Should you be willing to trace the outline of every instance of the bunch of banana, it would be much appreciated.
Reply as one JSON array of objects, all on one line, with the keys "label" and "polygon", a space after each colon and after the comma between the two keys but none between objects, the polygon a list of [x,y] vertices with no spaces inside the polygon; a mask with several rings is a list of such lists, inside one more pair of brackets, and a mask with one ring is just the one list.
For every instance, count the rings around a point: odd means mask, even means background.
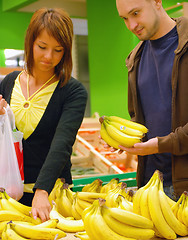
[{"label": "bunch of banana", "polygon": [[50,212],[50,219],[57,219],[60,221],[57,224],[57,228],[63,231],[68,232],[74,232],[85,231],[84,225],[82,219],[78,220],[73,220],[69,218],[69,219],[62,216],[57,210],[55,202],[52,202],[53,206],[51,211]]},{"label": "bunch of banana", "polygon": [[[31,209],[24,205],[9,197],[8,200],[5,196],[5,190],[3,193],[1,190],[0,195],[0,203],[1,207],[0,212],[0,222],[4,221],[8,221],[12,220],[29,222],[34,224],[38,224],[42,222],[41,221],[40,218],[34,219],[32,216],[28,216],[28,210]],[[7,193],[6,196],[8,197]],[[29,214],[31,215],[31,213]]]},{"label": "bunch of banana", "polygon": [[141,140],[145,134],[148,130],[144,125],[127,120],[116,116],[112,116],[108,117],[106,116],[102,116],[104,117],[100,117],[99,121],[101,122],[101,127],[100,134],[103,140],[109,145],[117,149],[119,149],[119,145],[125,146],[126,147],[130,147],[134,146],[135,143],[141,142]]},{"label": "bunch of banana", "polygon": [[[167,196],[164,192],[163,187],[162,173],[158,171],[156,171],[154,175],[153,181],[152,181],[148,191],[147,192],[146,200],[148,204],[149,210],[149,215],[151,218],[154,224],[154,226],[158,235],[164,237],[162,238],[170,239],[174,239],[178,236],[177,235],[181,236],[185,236],[188,235],[188,230],[186,226],[178,220],[178,219],[174,214],[171,207]],[[142,204],[140,201],[140,205]],[[134,206],[134,201],[133,204]]]},{"label": "bunch of banana", "polygon": [[58,212],[65,217],[72,217],[72,212],[73,196],[74,195],[73,193],[69,187],[69,184],[65,183],[61,186],[59,196],[57,197],[55,201],[57,209]]},{"label": "bunch of banana", "polygon": [[118,208],[124,209],[125,210],[133,212],[133,203],[127,200],[128,199],[123,196],[119,194],[116,199],[117,204]]},{"label": "bunch of banana", "polygon": [[105,199],[100,199],[94,201],[93,205],[89,208],[85,209],[83,213],[83,219],[86,232],[91,240],[102,239],[114,240],[141,239],[148,239],[153,237],[155,233],[152,229],[153,225],[152,221],[139,215],[130,212],[122,209],[116,208],[109,208],[105,206]]},{"label": "bunch of banana", "polygon": [[51,192],[52,193],[50,193],[48,198],[51,205],[52,207],[52,201],[55,201],[57,197],[58,198],[60,195],[60,190],[64,183],[65,183],[65,179],[63,178],[58,178],[56,181],[54,186]]},{"label": "bunch of banana", "polygon": [[99,179],[94,180],[92,183],[89,184],[87,184],[82,188],[82,192],[100,192],[101,190],[103,181]]},{"label": "bunch of banana", "polygon": [[[62,238],[66,236],[66,233],[60,229],[48,227],[44,227],[40,226],[41,227],[37,227],[34,225],[32,225],[20,223],[14,222],[10,222],[9,224],[11,229],[13,230],[20,236],[27,239],[41,239],[45,240],[46,239],[50,240],[54,240],[54,238],[58,239]],[[3,236],[3,233],[2,234]]]},{"label": "bunch of banana", "polygon": [[118,207],[118,204],[116,200],[119,195],[119,194],[125,197],[127,193],[126,194],[126,190],[127,184],[123,182],[120,183],[113,189],[108,192],[105,198],[106,202],[106,206],[111,207]]},{"label": "bunch of banana", "polygon": [[[11,206],[12,204],[14,208],[24,214],[28,216],[30,216],[31,212],[31,207],[25,205],[19,202],[13,198],[11,197],[6,193],[5,189],[1,188],[0,189],[0,197],[1,199],[5,199],[7,200],[2,200],[2,202],[8,200],[8,202],[9,202]],[[1,205],[1,209],[4,209],[2,206]],[[9,210],[7,209],[6,208],[5,206],[5,209],[6,210]]]},{"label": "bunch of banana", "polygon": [[103,185],[100,192],[103,193],[107,193],[111,190],[115,188],[118,184],[119,182],[119,178],[114,178],[110,180],[107,184]]},{"label": "bunch of banana", "polygon": [[72,208],[72,214],[74,218],[78,220],[82,218],[82,212],[83,212],[85,208],[90,207],[92,203],[87,201],[88,200],[82,199],[81,200],[78,196],[78,192],[75,193],[77,194],[75,194],[73,203]]}]

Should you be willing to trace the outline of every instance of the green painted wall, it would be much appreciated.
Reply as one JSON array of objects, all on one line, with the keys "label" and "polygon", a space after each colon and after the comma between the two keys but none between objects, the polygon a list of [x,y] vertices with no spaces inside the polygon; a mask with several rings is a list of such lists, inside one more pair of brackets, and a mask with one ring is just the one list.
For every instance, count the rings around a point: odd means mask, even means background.
[{"label": "green painted wall", "polygon": [[11,49],[23,49],[24,47],[24,42],[25,32],[29,23],[30,19],[32,15],[31,13],[14,12],[2,11],[2,0],[0,0],[0,45],[0,49],[10,48]]},{"label": "green painted wall", "polygon": [[114,0],[87,0],[88,28],[89,65],[90,83],[91,105],[91,114],[98,111],[100,115],[116,115],[129,118],[127,107],[127,70],[125,66],[125,58],[138,41],[135,36],[130,33],[126,28],[123,21],[119,17],[118,13],[116,9],[116,4]]},{"label": "green painted wall", "polygon": [[[116,8],[116,0],[87,0],[88,30],[89,63],[90,86],[91,102],[91,115],[95,112],[99,112],[100,115],[115,115],[127,118],[129,117],[127,106],[127,83],[128,79],[126,66],[125,65],[125,59],[133,48],[138,43],[138,39],[126,29],[123,20],[120,19]],[[164,9],[177,3],[175,0],[163,0]]]}]

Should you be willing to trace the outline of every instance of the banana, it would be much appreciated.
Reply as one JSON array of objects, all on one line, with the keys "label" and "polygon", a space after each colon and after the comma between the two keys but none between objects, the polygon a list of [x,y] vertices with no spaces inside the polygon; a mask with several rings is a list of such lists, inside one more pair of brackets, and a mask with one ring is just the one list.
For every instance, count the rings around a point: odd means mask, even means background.
[{"label": "banana", "polygon": [[4,233],[2,235],[2,240],[6,240],[4,239],[11,240],[25,240],[27,239],[23,237],[15,232],[12,228],[10,223],[9,223],[7,224],[6,225],[4,231]]},{"label": "banana", "polygon": [[171,208],[169,204],[165,194],[163,190],[162,182],[160,181],[159,197],[161,209],[165,219],[169,226],[173,229],[175,233],[181,236],[187,236],[188,234],[188,229],[184,224],[179,221],[173,213]]},{"label": "banana", "polygon": [[81,235],[83,234],[76,233],[74,236],[81,239],[82,240],[90,240],[89,236],[87,234]]},{"label": "banana", "polygon": [[118,208],[124,209],[125,210],[133,212],[133,206],[132,202],[130,202],[123,196],[119,194],[116,199],[117,205],[118,203]]},{"label": "banana", "polygon": [[108,117],[104,117],[104,121],[106,121],[110,124],[116,128],[120,131],[128,135],[142,137],[144,136],[144,133],[142,131],[125,126],[127,125],[122,125],[121,123],[114,121],[110,121]]},{"label": "banana", "polygon": [[57,207],[58,212],[65,217],[72,217],[72,200],[69,198],[68,198],[67,194],[68,184],[65,183],[61,188],[61,193],[59,197],[55,200]]},{"label": "banana", "polygon": [[77,195],[77,197],[83,200],[87,201],[91,203],[98,198],[104,198],[104,200],[107,194],[106,193],[102,193],[88,192],[78,192]]},{"label": "banana", "polygon": [[129,202],[133,202],[133,200],[135,193],[132,189],[129,189],[127,193],[127,197],[126,197]]},{"label": "banana", "polygon": [[121,118],[122,117],[113,116],[112,116],[108,117],[109,122],[110,121],[114,121],[119,123],[127,127],[135,129],[144,132],[142,133],[147,133],[148,131],[148,129],[143,125],[129,120]]},{"label": "banana", "polygon": [[188,227],[188,195],[187,191],[184,191],[183,193],[185,196],[185,201],[183,210],[182,215],[182,219],[184,224]]},{"label": "banana", "polygon": [[131,136],[123,133],[110,124],[108,124],[108,123],[104,121],[103,123],[105,126],[107,132],[110,137],[116,141],[121,145],[127,147],[133,147],[135,143],[137,143],[141,142],[141,138],[136,136]]},{"label": "banana", "polygon": [[177,217],[177,213],[181,204],[183,197],[183,193],[178,200],[171,208],[175,216]]},{"label": "banana", "polygon": [[15,208],[16,209],[20,212],[28,216],[30,216],[31,208],[31,207],[25,205],[17,201],[11,197],[5,192],[7,191],[4,191],[4,195],[5,197]]},{"label": "banana", "polygon": [[55,201],[57,197],[58,194],[59,196],[59,191],[61,187],[62,187],[65,182],[65,180],[60,178],[59,177],[56,181],[54,186],[48,197],[48,199],[51,205],[52,205],[52,201]]},{"label": "banana", "polygon": [[106,206],[111,207],[118,207],[118,205],[117,200],[116,200],[119,194],[123,196],[126,196],[126,190],[127,184],[123,182],[122,182],[118,184],[117,187],[109,191],[109,194],[108,192],[105,198],[106,202]]},{"label": "banana", "polygon": [[60,221],[57,224],[57,228],[58,228],[66,232],[73,232],[84,231],[85,229],[84,230],[84,225],[82,219],[78,220],[70,220],[65,218],[59,213],[58,213],[54,202],[53,205],[51,212],[50,210],[50,219],[57,219]]},{"label": "banana", "polygon": [[114,178],[110,180],[107,184],[103,185],[100,192],[103,193],[107,193],[111,190],[115,188],[118,184],[119,182],[119,178]]},{"label": "banana", "polygon": [[110,146],[116,149],[120,149],[119,148],[120,143],[115,140],[108,134],[104,125],[104,123],[102,123],[101,126],[100,134],[103,140]]},{"label": "banana", "polygon": [[77,198],[77,204],[83,209],[90,207],[92,203],[86,201],[81,199]]},{"label": "banana", "polygon": [[137,214],[141,215],[140,203],[141,197],[144,191],[148,188],[149,188],[149,187],[153,181],[154,180],[155,180],[157,173],[157,171],[155,171],[150,179],[147,184],[137,190],[134,196],[133,203],[133,212]]},{"label": "banana", "polygon": [[101,191],[103,181],[99,179],[94,180],[92,183],[89,184],[87,184],[82,188],[82,192],[100,192],[100,189]]},{"label": "banana", "polygon": [[103,207],[102,210],[102,215],[105,221],[110,228],[115,232],[121,235],[129,238],[142,239],[149,239],[153,237],[154,237],[155,233],[154,230],[150,229],[136,227],[129,225],[129,223],[126,224],[121,222],[117,220],[111,216],[108,208]]},{"label": "banana", "polygon": [[77,196],[77,192],[73,199],[72,210],[71,209],[72,216],[75,218],[73,219],[80,220],[82,217],[78,212],[76,208],[76,206],[78,199],[76,196]]},{"label": "banana", "polygon": [[42,222],[41,221],[38,217],[36,220],[31,217],[29,217],[23,214],[18,213],[18,212],[6,210],[0,210],[0,222],[5,221],[10,221],[10,220],[14,221],[14,220],[16,221],[20,221],[29,222],[34,224],[38,224]]},{"label": "banana", "polygon": [[35,227],[35,226],[18,223],[13,223],[15,222],[11,223],[10,224],[11,228],[17,233],[23,237],[27,238],[42,239],[48,239],[54,240],[55,236],[58,239],[62,238],[66,236],[66,233],[63,231],[59,229],[53,228],[39,227]]},{"label": "banana", "polygon": [[177,236],[173,229],[169,226],[164,217],[162,211],[159,198],[159,178],[157,178],[154,185],[152,186],[151,187],[148,193],[148,202],[150,214],[155,227],[159,233],[161,235],[165,238],[170,239],[175,239]]},{"label": "banana", "polygon": [[150,187],[146,189],[144,189],[146,190],[142,193],[140,201],[140,207],[141,215],[151,220],[151,218],[148,206],[148,193],[150,189]]},{"label": "banana", "polygon": [[56,228],[57,227],[57,223],[60,221],[57,219],[50,219],[46,221],[36,225],[35,224],[35,228]]},{"label": "banana", "polygon": [[[92,240],[102,240],[106,239],[111,240],[127,240],[127,238],[113,231],[107,224],[104,219],[102,215],[102,210],[100,205],[99,200],[95,200],[93,204],[94,208],[94,212],[90,215],[89,214],[88,218],[86,214],[84,224],[89,218],[88,223],[88,225],[86,229],[86,233],[88,228],[89,230],[88,234],[91,239]],[[133,238],[129,238],[129,240],[133,240]]]},{"label": "banana", "polygon": [[137,227],[149,229],[152,229],[153,227],[153,222],[147,218],[146,218],[142,216],[129,211],[118,208],[109,208],[109,212],[112,217],[121,222],[127,224]]},{"label": "banana", "polygon": [[182,200],[180,205],[179,206],[177,213],[177,217],[179,221],[183,223],[183,218],[182,217],[183,211],[185,200],[185,196],[186,195],[182,194]]}]

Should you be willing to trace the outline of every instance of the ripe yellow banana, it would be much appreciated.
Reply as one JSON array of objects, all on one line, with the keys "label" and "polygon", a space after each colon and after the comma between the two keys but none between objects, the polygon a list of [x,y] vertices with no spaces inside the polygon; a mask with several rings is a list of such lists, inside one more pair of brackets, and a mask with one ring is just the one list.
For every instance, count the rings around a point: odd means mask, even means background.
[{"label": "ripe yellow banana", "polygon": [[117,220],[123,223],[131,225],[137,227],[151,229],[153,228],[153,222],[147,218],[146,218],[142,216],[129,211],[124,210],[119,208],[109,208],[110,215]]},{"label": "ripe yellow banana", "polygon": [[184,191],[183,194],[185,195],[184,206],[182,214],[182,218],[185,225],[188,227],[188,195],[187,191]]},{"label": "ripe yellow banana", "polygon": [[9,220],[15,221],[13,220],[18,221],[30,222],[36,224],[42,223],[41,222],[41,220],[39,218],[36,220],[31,217],[29,217],[23,214],[18,213],[18,212],[6,210],[0,210],[0,222],[5,221],[11,221]]},{"label": "ripe yellow banana", "polygon": [[103,193],[107,193],[111,190],[115,188],[118,184],[119,182],[119,178],[114,178],[110,180],[107,184],[103,185],[100,192]]},{"label": "ripe yellow banana", "polygon": [[126,194],[126,190],[127,184],[123,182],[120,183],[122,184],[118,184],[117,187],[109,191],[109,194],[108,192],[105,198],[106,202],[106,206],[111,207],[118,207],[118,205],[117,200],[116,200],[119,194],[123,196],[127,195]]},{"label": "ripe yellow banana", "polygon": [[57,219],[50,219],[46,221],[36,225],[35,224],[35,228],[56,228],[57,227],[57,223],[60,221]]},{"label": "ripe yellow banana", "polygon": [[46,239],[51,240],[49,239],[54,240],[55,236],[58,239],[62,238],[66,236],[66,233],[63,231],[59,229],[54,228],[38,227],[36,228],[35,226],[18,223],[13,223],[15,222],[11,223],[10,224],[11,228],[17,233],[23,237],[28,238],[37,239],[41,239],[45,240]]},{"label": "ripe yellow banana", "polygon": [[57,207],[57,211],[62,215],[65,217],[72,217],[72,203],[71,199],[68,198],[67,194],[68,184],[63,184],[63,186],[61,188],[61,192],[59,197],[57,198],[56,198],[55,202]]},{"label": "ripe yellow banana", "polygon": [[77,198],[77,202],[79,206],[83,209],[84,209],[91,206],[92,203],[86,201],[81,199]]},{"label": "ripe yellow banana", "polygon": [[184,205],[185,201],[185,196],[186,195],[182,194],[182,200],[180,205],[179,206],[177,213],[177,219],[181,222],[183,223],[183,217],[182,219]]},{"label": "ripe yellow banana", "polygon": [[86,184],[82,189],[82,192],[100,192],[100,191],[102,187],[102,182],[103,184],[102,180],[98,179],[95,180],[91,183],[90,184]]},{"label": "ripe yellow banana", "polygon": [[57,219],[60,221],[57,224],[57,228],[58,228],[66,232],[74,232],[83,231],[85,230],[84,225],[82,219],[78,220],[71,220],[64,218],[61,214],[57,212],[55,205],[54,203],[52,209],[50,212],[50,219]]},{"label": "ripe yellow banana", "polygon": [[101,126],[100,134],[103,140],[110,146],[116,149],[120,149],[119,148],[120,143],[119,143],[115,140],[107,133],[104,123],[102,123]]},{"label": "ripe yellow banana", "polygon": [[143,125],[129,120],[121,118],[121,117],[114,116],[111,116],[107,118],[111,121],[114,121],[119,123],[130,128],[131,128],[144,132],[142,133],[147,133],[148,131],[148,129]]},{"label": "ripe yellow banana", "polygon": [[[94,210],[93,214],[89,215],[89,224],[88,229],[89,227],[89,232],[88,234],[91,239],[92,240],[96,239],[103,240],[101,239],[116,240],[127,240],[127,238],[113,231],[107,224],[104,219],[102,215],[101,208],[100,203],[99,205],[99,200],[95,200],[93,204],[94,206]],[[92,235],[90,236],[89,234],[91,230]],[[87,218],[88,217],[85,217],[85,221]],[[86,231],[87,233],[87,228]],[[131,239],[130,237],[129,239]]]},{"label": "ripe yellow banana", "polygon": [[150,179],[147,184],[137,190],[134,196],[133,203],[133,212],[137,214],[141,215],[140,202],[141,197],[144,191],[150,186],[153,181],[154,180],[155,180],[157,173],[157,171],[155,171]]},{"label": "ripe yellow banana", "polygon": [[58,178],[56,181],[54,186],[48,198],[51,205],[52,205],[52,201],[55,201],[58,196],[59,198],[60,193],[60,189],[63,185],[65,183],[65,179],[63,178]]},{"label": "ripe yellow banana", "polygon": [[116,200],[118,204],[118,208],[119,208],[129,211],[133,212],[133,206],[132,202],[130,202],[123,196],[119,194],[116,199]]},{"label": "ripe yellow banana", "polygon": [[104,121],[106,121],[110,124],[112,125],[120,131],[128,135],[141,137],[141,139],[144,135],[144,133],[142,131],[132,128],[125,126],[127,125],[122,125],[121,123],[114,121],[110,121],[107,116],[106,118],[105,116]]},{"label": "ripe yellow banana", "polygon": [[72,211],[72,216],[75,218],[73,219],[80,220],[82,217],[78,212],[76,208],[76,206],[78,198],[75,196],[77,196],[77,192],[76,195],[74,195],[72,207],[71,213]]},{"label": "ripe yellow banana", "polygon": [[4,231],[2,235],[2,240],[7,240],[5,239],[10,240],[25,240],[27,239],[23,237],[17,233],[12,229],[11,224],[6,224]]},{"label": "ripe yellow banana", "polygon": [[183,193],[178,200],[171,208],[175,216],[178,217],[177,214],[178,211],[181,204],[183,197]]},{"label": "ripe yellow banana", "polygon": [[104,121],[103,123],[105,126],[107,132],[110,137],[119,143],[120,143],[120,145],[127,147],[133,147],[135,143],[137,143],[141,142],[141,138],[140,137],[128,135],[120,131],[110,124],[108,124],[108,123]]},{"label": "ripe yellow banana", "polygon": [[90,240],[89,236],[86,234],[82,234],[76,233],[74,236],[81,239],[82,240]]},{"label": "ripe yellow banana", "polygon": [[177,236],[173,229],[169,226],[164,217],[162,211],[160,204],[159,195],[159,179],[157,178],[154,185],[151,187],[148,193],[148,200],[150,215],[155,227],[159,233],[160,234],[165,238],[170,239],[175,239]]},{"label": "ripe yellow banana", "polygon": [[133,202],[133,200],[135,193],[132,189],[129,189],[127,193],[127,196],[126,197],[129,202]]},{"label": "ripe yellow banana", "polygon": [[161,207],[162,211],[163,214],[165,219],[169,226],[173,229],[175,233],[181,236],[187,236],[188,234],[188,229],[184,224],[179,221],[173,213],[171,208],[169,204],[165,194],[163,190],[162,183],[163,182],[160,182],[159,197]]},{"label": "ripe yellow banana", "polygon": [[149,239],[153,237],[154,237],[155,233],[154,230],[150,229],[143,228],[131,226],[132,225],[128,225],[129,223],[126,224],[121,222],[117,220],[111,216],[108,208],[103,207],[102,210],[102,215],[105,221],[110,228],[117,233],[128,238],[143,239]]},{"label": "ripe yellow banana", "polygon": [[81,199],[92,203],[92,202],[98,198],[102,198],[105,199],[106,195],[106,193],[102,193],[88,192],[78,192],[77,195],[77,197]]}]

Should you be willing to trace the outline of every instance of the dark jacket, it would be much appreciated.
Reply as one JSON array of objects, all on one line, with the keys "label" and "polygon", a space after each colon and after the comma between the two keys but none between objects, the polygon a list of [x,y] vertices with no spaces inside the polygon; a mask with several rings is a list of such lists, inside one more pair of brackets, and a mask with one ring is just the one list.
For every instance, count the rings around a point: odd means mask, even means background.
[{"label": "dark jacket", "polygon": [[[25,183],[35,183],[35,188],[43,189],[50,193],[53,187],[55,182],[58,177],[64,177],[67,183],[71,184],[72,180],[70,171],[71,165],[70,159],[72,152],[72,146],[75,140],[77,132],[83,120],[87,97],[87,92],[81,83],[72,77],[64,87],[60,88],[59,83],[52,96],[40,121],[33,133],[25,140],[23,140],[24,164]],[[0,93],[10,104],[11,95],[15,80],[19,72],[13,72],[6,76],[0,84]]]},{"label": "dark jacket", "polygon": [[[159,153],[167,152],[171,153],[172,159],[172,181],[175,192],[179,197],[184,190],[188,191],[188,106],[188,37],[188,19],[181,17],[177,19],[173,19],[177,22],[177,29],[179,40],[178,46],[175,52],[174,64],[172,71],[172,77],[171,81],[172,85],[172,131],[169,135],[162,137],[158,137],[158,141]],[[139,44],[135,47],[126,60],[126,65],[128,69],[128,109],[132,120],[140,123],[144,124],[144,118],[137,89],[137,76],[138,68],[144,44],[144,42],[139,42]],[[137,179],[138,187],[144,186],[144,157],[139,157],[137,173]]]}]

